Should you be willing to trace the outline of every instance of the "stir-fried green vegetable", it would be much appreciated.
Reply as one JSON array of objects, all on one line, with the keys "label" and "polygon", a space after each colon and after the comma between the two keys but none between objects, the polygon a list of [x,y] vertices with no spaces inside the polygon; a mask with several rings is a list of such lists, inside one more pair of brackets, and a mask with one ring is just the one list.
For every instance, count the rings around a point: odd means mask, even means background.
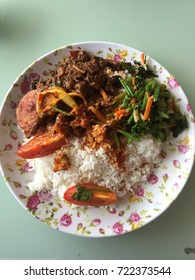
[{"label": "stir-fried green vegetable", "polygon": [[[118,78],[123,87],[124,91],[114,99],[113,104],[118,104],[118,108],[116,110],[115,115],[120,120],[124,120],[117,131],[128,138],[128,142],[136,141],[140,135],[146,134],[150,134],[160,141],[165,141],[170,134],[176,137],[186,128],[188,127],[186,116],[181,113],[175,102],[174,98],[168,90],[165,84],[159,84],[155,78],[156,76],[148,67],[146,63],[145,56],[140,62],[134,61],[134,64],[131,64],[123,62],[121,63],[124,68],[128,70],[131,78],[124,79]],[[118,139],[117,141],[117,147],[118,145]]]}]

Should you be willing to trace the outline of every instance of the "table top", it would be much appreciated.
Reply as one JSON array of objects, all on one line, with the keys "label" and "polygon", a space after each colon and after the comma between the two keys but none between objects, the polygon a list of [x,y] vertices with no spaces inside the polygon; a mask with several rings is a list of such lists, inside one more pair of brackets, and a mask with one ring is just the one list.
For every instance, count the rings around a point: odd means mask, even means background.
[{"label": "table top", "polygon": [[[126,0],[121,1],[115,0],[76,0],[72,1],[62,0],[51,1],[43,0],[31,0],[27,1],[17,0],[0,0],[0,99],[1,103],[11,84],[22,71],[37,58],[56,48],[76,42],[91,41],[107,41],[121,43],[143,51],[158,61],[173,74],[180,83],[188,98],[192,108],[195,108],[194,82],[195,44],[194,30],[195,26],[195,1],[191,0],[140,1]],[[90,259],[95,260],[108,259],[195,259],[195,253],[186,254],[185,248],[195,248],[195,184],[195,167],[192,172],[184,189],[176,200],[162,215],[152,222],[138,230],[124,235],[104,238],[87,238],[66,234],[50,228],[34,218],[21,207],[10,192],[1,175],[0,180],[0,259],[64,259],[68,260],[81,259]]]}]

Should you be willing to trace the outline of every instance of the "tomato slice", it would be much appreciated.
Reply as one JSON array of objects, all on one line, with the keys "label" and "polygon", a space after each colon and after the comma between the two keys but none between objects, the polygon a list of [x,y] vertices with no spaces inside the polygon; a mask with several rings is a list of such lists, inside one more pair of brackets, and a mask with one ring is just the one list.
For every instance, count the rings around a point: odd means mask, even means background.
[{"label": "tomato slice", "polygon": [[118,200],[117,199],[116,193],[115,193],[109,189],[103,186],[100,186],[96,184],[90,183],[82,183],[69,188],[64,194],[64,199],[70,202],[70,203],[82,206],[94,206],[96,207],[109,205],[114,203]]},{"label": "tomato slice", "polygon": [[60,133],[54,133],[53,131],[49,131],[42,134],[36,136],[26,143],[19,148],[17,152],[17,155],[23,158],[29,159],[43,157],[48,155],[52,153],[63,145],[67,143],[64,134]]}]

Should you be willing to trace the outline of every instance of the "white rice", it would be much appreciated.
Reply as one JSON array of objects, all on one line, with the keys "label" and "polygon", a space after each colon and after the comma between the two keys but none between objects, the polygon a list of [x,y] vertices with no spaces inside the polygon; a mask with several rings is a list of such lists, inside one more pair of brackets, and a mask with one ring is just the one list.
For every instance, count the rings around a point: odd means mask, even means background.
[{"label": "white rice", "polygon": [[103,148],[99,148],[98,150],[93,150],[85,147],[84,151],[81,147],[80,140],[77,138],[72,139],[63,149],[68,156],[71,166],[68,170],[64,171],[53,172],[53,160],[55,153],[51,155],[41,158],[30,160],[29,161],[35,172],[34,179],[28,186],[31,191],[39,191],[43,189],[47,189],[51,190],[52,194],[57,196],[62,199],[65,191],[70,187],[78,183],[91,182],[107,187],[115,191],[118,196],[121,197],[128,193],[132,192],[140,183],[146,181],[154,165],[160,163],[161,144],[155,141],[150,137],[148,136],[141,139],[141,141],[127,145],[126,154],[126,160],[125,164],[127,171],[125,172],[118,171],[110,162]]}]

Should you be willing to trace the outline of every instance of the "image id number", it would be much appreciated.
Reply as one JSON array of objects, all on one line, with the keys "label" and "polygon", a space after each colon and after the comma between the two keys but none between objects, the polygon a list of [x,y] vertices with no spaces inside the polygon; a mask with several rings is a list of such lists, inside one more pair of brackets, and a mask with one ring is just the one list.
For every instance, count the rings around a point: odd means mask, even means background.
[{"label": "image id number", "polygon": [[160,275],[158,274],[165,275],[169,275],[171,274],[171,270],[170,267],[137,267],[117,267],[118,271],[118,275]]}]

